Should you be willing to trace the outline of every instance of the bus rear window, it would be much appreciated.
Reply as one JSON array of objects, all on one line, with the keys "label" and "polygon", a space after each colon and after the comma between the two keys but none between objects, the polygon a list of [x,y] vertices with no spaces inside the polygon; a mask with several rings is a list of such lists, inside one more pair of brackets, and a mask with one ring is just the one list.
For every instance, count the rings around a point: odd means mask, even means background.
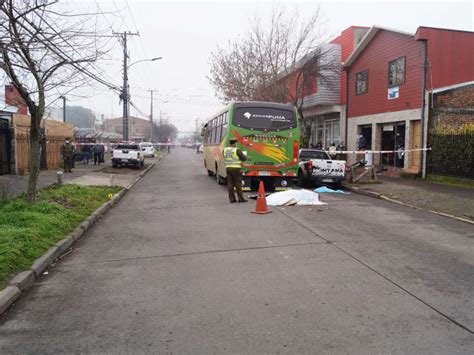
[{"label": "bus rear window", "polygon": [[294,111],[267,107],[269,108],[261,107],[239,107],[235,109],[233,117],[233,125],[244,128],[249,129],[264,130],[271,131],[288,129],[296,127],[296,119]]}]

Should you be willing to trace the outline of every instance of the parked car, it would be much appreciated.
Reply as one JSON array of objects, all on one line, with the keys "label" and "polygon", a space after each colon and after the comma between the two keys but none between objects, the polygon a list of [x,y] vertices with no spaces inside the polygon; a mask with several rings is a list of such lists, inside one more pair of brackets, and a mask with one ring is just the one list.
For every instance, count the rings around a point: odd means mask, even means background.
[{"label": "parked car", "polygon": [[145,157],[148,157],[153,158],[155,155],[155,148],[154,148],[152,143],[150,142],[141,142],[140,145],[142,151]]},{"label": "parked car", "polygon": [[346,161],[340,160],[332,160],[328,153],[324,150],[308,149],[301,149],[299,153],[299,166],[297,178],[297,182],[298,186],[304,186],[307,182],[330,183],[339,186],[342,182],[348,169]]},{"label": "parked car", "polygon": [[141,147],[139,143],[128,142],[124,142],[117,145],[117,147],[113,150],[111,155],[112,165],[114,168],[119,166],[126,165],[130,165],[139,168],[144,166],[144,161],[145,157]]}]

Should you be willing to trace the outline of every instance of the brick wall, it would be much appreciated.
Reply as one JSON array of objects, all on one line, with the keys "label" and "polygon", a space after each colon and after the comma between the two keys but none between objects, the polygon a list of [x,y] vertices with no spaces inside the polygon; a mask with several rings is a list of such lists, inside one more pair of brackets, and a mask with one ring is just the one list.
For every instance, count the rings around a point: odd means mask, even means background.
[{"label": "brick wall", "polygon": [[432,126],[439,125],[445,127],[453,127],[453,128],[468,124],[474,124],[474,85],[464,87],[447,91],[434,95],[434,107],[432,111],[433,119]]},{"label": "brick wall", "polygon": [[438,107],[458,107],[456,108],[474,107],[474,83],[473,85],[444,92],[435,95],[435,106]]}]

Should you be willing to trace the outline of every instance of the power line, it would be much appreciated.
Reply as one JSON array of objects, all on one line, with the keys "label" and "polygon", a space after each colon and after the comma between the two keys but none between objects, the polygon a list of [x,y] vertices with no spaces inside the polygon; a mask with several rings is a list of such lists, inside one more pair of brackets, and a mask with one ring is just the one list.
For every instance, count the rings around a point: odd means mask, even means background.
[{"label": "power line", "polygon": [[[60,58],[69,62],[71,62],[70,65],[84,74],[90,78],[95,80],[100,83],[112,89],[116,90],[118,87],[112,84],[101,78],[96,74],[90,71],[84,66],[78,63],[71,57],[65,53],[64,54],[64,49],[62,50],[53,42],[47,37],[45,31],[40,31],[36,25],[30,21],[26,20],[27,24],[36,31],[38,36],[41,35],[43,38],[43,43],[47,49],[51,50],[52,52]],[[80,55],[82,55],[79,51],[64,38],[62,34],[58,32],[54,26],[51,26],[49,22],[43,17],[42,20],[63,42],[63,43],[71,48],[75,52]],[[25,26],[23,26],[24,30],[28,32],[32,35],[36,34]],[[19,15],[20,15],[17,10],[13,10]],[[91,63],[86,63],[91,66]]]}]

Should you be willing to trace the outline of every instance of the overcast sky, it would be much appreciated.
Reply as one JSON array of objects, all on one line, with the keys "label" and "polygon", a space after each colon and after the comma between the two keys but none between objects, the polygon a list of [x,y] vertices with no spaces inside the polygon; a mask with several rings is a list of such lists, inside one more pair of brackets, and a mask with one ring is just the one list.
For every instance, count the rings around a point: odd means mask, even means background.
[{"label": "overcast sky", "polygon": [[[234,40],[246,32],[250,18],[255,14],[264,18],[269,16],[273,5],[271,1],[212,2],[146,1],[85,1],[70,0],[78,7],[96,7],[103,11],[112,11],[116,14],[102,16],[102,21],[110,30],[140,32],[140,37],[130,37],[129,44],[131,63],[146,58],[162,56],[162,61],[139,63],[131,67],[129,72],[132,100],[142,114],[131,108],[131,114],[140,117],[150,114],[150,89],[155,89],[154,118],[158,121],[161,110],[162,117],[166,117],[182,131],[190,131],[195,129],[196,118],[203,120],[220,106],[206,77],[209,73],[208,59],[218,44],[225,45],[230,40]],[[320,6],[325,20],[324,29],[328,37],[335,37],[343,30],[352,25],[367,26],[378,25],[415,33],[419,25],[467,30],[474,31],[474,9],[471,1],[461,2],[354,2],[321,2]],[[88,98],[71,98],[70,104],[81,105],[92,109],[98,117],[121,117],[121,108],[117,95],[107,89],[87,91]],[[113,60],[106,70],[106,78],[119,86],[122,81],[121,60],[121,47],[118,41],[112,53]],[[294,2],[282,2],[290,8],[296,7],[303,13],[313,11],[318,5],[313,1]]]}]

